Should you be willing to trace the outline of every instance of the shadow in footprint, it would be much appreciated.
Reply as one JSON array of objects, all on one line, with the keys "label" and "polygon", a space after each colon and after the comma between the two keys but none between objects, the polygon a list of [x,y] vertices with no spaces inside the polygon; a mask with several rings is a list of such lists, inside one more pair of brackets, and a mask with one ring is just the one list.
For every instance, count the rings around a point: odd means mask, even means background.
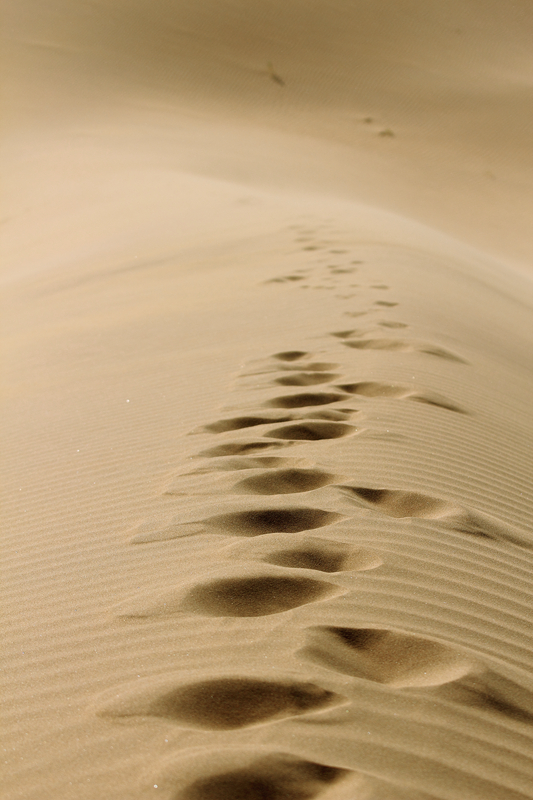
[{"label": "shadow in footprint", "polygon": [[338,586],[304,577],[265,576],[261,577],[220,579],[196,587],[187,594],[180,605],[181,610],[218,617],[246,617],[263,616],[280,613],[338,594],[342,591]]},{"label": "shadow in footprint", "polygon": [[272,495],[290,493],[307,492],[332,483],[335,478],[334,474],[315,469],[286,469],[277,470],[243,479],[234,486],[234,490],[266,495]]},{"label": "shadow in footprint", "polygon": [[309,643],[299,654],[306,659],[335,671],[399,688],[434,686],[454,681],[478,668],[474,660],[450,647],[428,639],[384,629],[332,627],[317,627],[309,630]]},{"label": "shadow in footprint", "polygon": [[394,307],[398,305],[400,305],[396,302],[382,301],[376,301],[375,300],[374,305],[385,307]]},{"label": "shadow in footprint", "polygon": [[312,441],[341,438],[355,433],[358,430],[354,426],[338,422],[313,422],[309,422],[290,425],[275,429],[265,434],[266,437],[284,440],[303,440]]},{"label": "shadow in footprint", "polygon": [[272,357],[282,361],[289,362],[295,361],[300,359],[310,354],[305,351],[292,350],[294,351],[287,351],[276,353]]},{"label": "shadow in footprint", "polygon": [[295,374],[280,377],[275,379],[275,382],[280,385],[287,386],[307,386],[320,384],[328,382],[338,376],[332,373],[320,372],[300,372]]},{"label": "shadow in footprint", "polygon": [[303,760],[292,756],[281,754],[274,754],[257,760],[245,768],[236,769],[196,780],[175,796],[172,800],[312,800],[329,786],[349,775],[350,771]]},{"label": "shadow in footprint", "polygon": [[329,392],[315,393],[301,393],[283,396],[275,398],[266,402],[266,406],[277,408],[300,408],[310,406],[317,406],[335,403],[346,398],[345,394]]},{"label": "shadow in footprint", "polygon": [[274,681],[240,677],[229,677],[202,681],[180,687],[165,694],[142,709],[142,715],[163,717],[186,727],[208,730],[227,730],[238,729],[325,709],[346,702],[345,698],[312,683]]},{"label": "shadow in footprint", "polygon": [[344,571],[362,571],[377,568],[383,564],[382,558],[374,551],[365,548],[355,549],[344,543],[314,538],[302,543],[297,547],[279,550],[272,553],[262,560],[268,563],[284,567],[316,570],[321,572],[332,573]]}]

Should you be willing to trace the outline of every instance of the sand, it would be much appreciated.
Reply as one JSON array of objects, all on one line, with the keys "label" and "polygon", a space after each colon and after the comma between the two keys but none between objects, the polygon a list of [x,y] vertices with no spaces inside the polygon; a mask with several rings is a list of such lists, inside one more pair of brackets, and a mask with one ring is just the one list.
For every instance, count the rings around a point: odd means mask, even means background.
[{"label": "sand", "polygon": [[8,800],[308,800],[522,800],[533,797],[532,487],[533,173],[531,115],[533,13],[527,1],[345,0],[158,0],[10,0],[4,4],[2,282],[2,697],[3,796]]}]

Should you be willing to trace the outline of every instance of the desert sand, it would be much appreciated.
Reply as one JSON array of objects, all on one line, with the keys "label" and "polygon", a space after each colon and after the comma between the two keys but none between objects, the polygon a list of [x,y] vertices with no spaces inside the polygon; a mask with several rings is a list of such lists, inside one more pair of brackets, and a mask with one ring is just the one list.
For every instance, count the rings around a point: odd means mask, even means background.
[{"label": "desert sand", "polygon": [[2,283],[2,698],[3,795],[8,800],[517,800],[533,797],[532,485],[533,177],[532,164],[533,10],[529,0],[92,0],[6,0],[3,10]]}]

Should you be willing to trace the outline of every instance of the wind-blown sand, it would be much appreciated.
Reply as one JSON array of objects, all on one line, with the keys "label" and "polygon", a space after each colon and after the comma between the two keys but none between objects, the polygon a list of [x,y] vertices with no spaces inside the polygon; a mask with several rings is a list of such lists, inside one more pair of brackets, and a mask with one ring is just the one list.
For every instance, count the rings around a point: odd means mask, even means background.
[{"label": "wind-blown sand", "polygon": [[531,115],[533,13],[529,2],[405,0],[370,2],[339,0],[157,0],[15,0],[5,3],[2,269],[3,323],[2,441],[3,497],[2,665],[4,793],[5,800],[308,800],[520,800],[533,797],[532,482],[533,451],[531,334],[533,329]]}]

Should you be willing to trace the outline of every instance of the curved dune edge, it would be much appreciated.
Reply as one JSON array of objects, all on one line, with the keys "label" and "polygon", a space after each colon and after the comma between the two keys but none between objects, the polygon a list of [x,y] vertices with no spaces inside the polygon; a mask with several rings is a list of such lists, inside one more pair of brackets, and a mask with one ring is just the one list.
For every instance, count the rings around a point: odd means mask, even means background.
[{"label": "curved dune edge", "polygon": [[528,45],[533,18],[527,2],[399,3],[210,2],[29,2],[7,3],[5,181],[3,289],[2,477],[5,575],[0,590],[2,611],[5,791],[7,800],[95,800],[105,797],[176,800],[524,800],[532,797],[533,649],[531,618],[533,543],[531,330],[532,326],[529,142],[525,111],[532,73]]}]

